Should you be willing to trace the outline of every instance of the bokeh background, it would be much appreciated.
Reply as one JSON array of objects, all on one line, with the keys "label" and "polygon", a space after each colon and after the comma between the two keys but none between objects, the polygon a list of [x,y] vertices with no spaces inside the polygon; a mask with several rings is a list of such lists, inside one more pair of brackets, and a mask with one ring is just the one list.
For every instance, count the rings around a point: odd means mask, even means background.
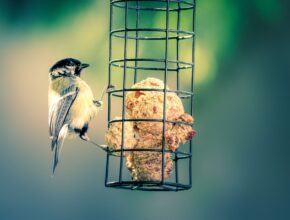
[{"label": "bokeh background", "polygon": [[[104,187],[105,153],[79,140],[65,142],[61,163],[55,177],[51,178],[51,157],[49,145],[47,118],[48,114],[47,105],[48,69],[56,60],[66,57],[75,57],[91,64],[91,68],[87,69],[83,77],[93,89],[97,98],[100,94],[102,87],[107,84],[108,58],[109,1],[79,0],[0,0],[0,104],[1,109],[0,120],[0,220],[29,219],[68,219],[72,220],[83,219],[158,219],[162,220],[177,219],[183,220],[196,219],[200,220],[255,219],[290,219],[290,162],[289,136],[290,54],[289,1],[275,0],[253,0],[236,1],[230,0],[208,1],[198,1],[196,20],[196,39],[195,112],[197,136],[194,141],[193,156],[193,186],[191,190],[182,192],[144,192],[117,190]],[[103,111],[94,119],[90,132],[92,139],[103,143],[106,126],[106,102]],[[149,23],[158,24],[165,21],[161,16],[147,17]]]}]

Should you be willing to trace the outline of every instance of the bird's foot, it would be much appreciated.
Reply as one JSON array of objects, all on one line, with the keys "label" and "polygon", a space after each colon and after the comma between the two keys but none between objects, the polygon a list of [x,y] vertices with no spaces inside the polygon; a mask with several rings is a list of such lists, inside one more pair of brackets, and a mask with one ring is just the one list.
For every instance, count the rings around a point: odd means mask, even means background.
[{"label": "bird's foot", "polygon": [[103,98],[106,93],[108,93],[112,92],[115,88],[115,86],[111,85],[109,85],[103,89],[102,94],[100,100],[98,100],[94,101],[94,102],[97,107],[101,107],[103,103],[102,102]]},{"label": "bird's foot", "polygon": [[91,141],[87,134],[88,133],[83,133],[85,134],[81,134],[80,137],[81,139],[85,141],[95,145],[105,151],[108,151],[108,147],[106,145],[102,145],[98,144],[93,141]]},{"label": "bird's foot", "polygon": [[90,138],[88,137],[87,133],[83,133],[85,134],[80,134],[80,137],[82,140],[90,142]]},{"label": "bird's foot", "polygon": [[114,90],[115,88],[115,86],[113,85],[108,85],[106,92],[108,93]]},{"label": "bird's foot", "polygon": [[104,103],[100,100],[96,100],[94,101],[93,101],[96,107],[101,107],[103,104]]}]

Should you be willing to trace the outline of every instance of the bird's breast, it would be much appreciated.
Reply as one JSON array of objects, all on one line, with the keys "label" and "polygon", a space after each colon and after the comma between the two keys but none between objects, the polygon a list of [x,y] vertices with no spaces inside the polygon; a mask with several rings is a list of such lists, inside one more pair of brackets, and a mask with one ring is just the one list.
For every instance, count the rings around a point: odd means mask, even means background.
[{"label": "bird's breast", "polygon": [[97,111],[97,109],[94,104],[93,101],[93,95],[91,89],[85,85],[79,84],[79,92],[77,98],[76,98],[74,103],[71,107],[70,112],[70,116],[71,120],[70,127],[75,128],[81,128],[86,124],[93,118]]},{"label": "bird's breast", "polygon": [[50,112],[52,111],[53,107],[61,98],[61,91],[66,88],[73,84],[79,89],[78,95],[72,104],[70,108],[68,122],[70,128],[76,128],[80,129],[92,119],[97,112],[97,109],[93,101],[94,99],[93,94],[89,86],[84,81],[79,78],[75,79],[64,78],[60,78],[51,82],[49,92],[49,100]]}]

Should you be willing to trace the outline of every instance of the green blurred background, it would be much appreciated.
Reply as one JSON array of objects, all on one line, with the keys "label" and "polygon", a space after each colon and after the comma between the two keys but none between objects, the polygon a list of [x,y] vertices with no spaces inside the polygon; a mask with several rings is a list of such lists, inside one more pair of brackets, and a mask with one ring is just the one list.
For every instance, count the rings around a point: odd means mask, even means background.
[{"label": "green blurred background", "polygon": [[[65,142],[61,163],[56,176],[51,178],[51,166],[47,119],[48,112],[47,105],[48,69],[57,60],[66,57],[75,57],[91,64],[91,68],[87,69],[83,77],[93,89],[97,98],[100,94],[102,87],[107,84],[108,60],[108,47],[109,1],[79,0],[0,0],[0,101],[1,105],[0,144],[0,220],[21,219],[128,219],[158,219],[162,220],[177,219],[183,220],[196,219],[200,220],[255,219],[290,219],[290,169],[289,158],[290,154],[289,127],[290,50],[289,1],[275,0],[238,0],[198,1],[196,20],[196,84],[195,112],[197,135],[194,141],[193,156],[193,186],[191,190],[177,193],[124,191],[104,187],[105,153],[79,140]],[[90,137],[103,143],[107,117],[106,104],[103,110],[92,122]],[[161,16],[147,17],[149,23],[158,24],[165,21]],[[191,54],[188,49],[182,53]]]}]

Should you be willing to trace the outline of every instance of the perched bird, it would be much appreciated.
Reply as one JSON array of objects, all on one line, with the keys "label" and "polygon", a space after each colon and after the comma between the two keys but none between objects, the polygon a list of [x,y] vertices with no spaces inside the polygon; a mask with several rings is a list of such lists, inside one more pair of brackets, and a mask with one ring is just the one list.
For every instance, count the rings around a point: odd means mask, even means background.
[{"label": "perched bird", "polygon": [[[60,152],[64,141],[66,137],[70,138],[79,136],[83,140],[91,142],[87,134],[89,122],[95,115],[98,111],[98,107],[102,106],[102,100],[95,101],[91,90],[87,83],[80,78],[81,73],[83,69],[88,67],[90,64],[85,64],[76,59],[70,58],[66,58],[55,63],[50,69],[49,100],[49,129],[51,140],[51,149],[53,153],[53,174],[59,161]],[[103,98],[104,90],[102,96]]]}]

